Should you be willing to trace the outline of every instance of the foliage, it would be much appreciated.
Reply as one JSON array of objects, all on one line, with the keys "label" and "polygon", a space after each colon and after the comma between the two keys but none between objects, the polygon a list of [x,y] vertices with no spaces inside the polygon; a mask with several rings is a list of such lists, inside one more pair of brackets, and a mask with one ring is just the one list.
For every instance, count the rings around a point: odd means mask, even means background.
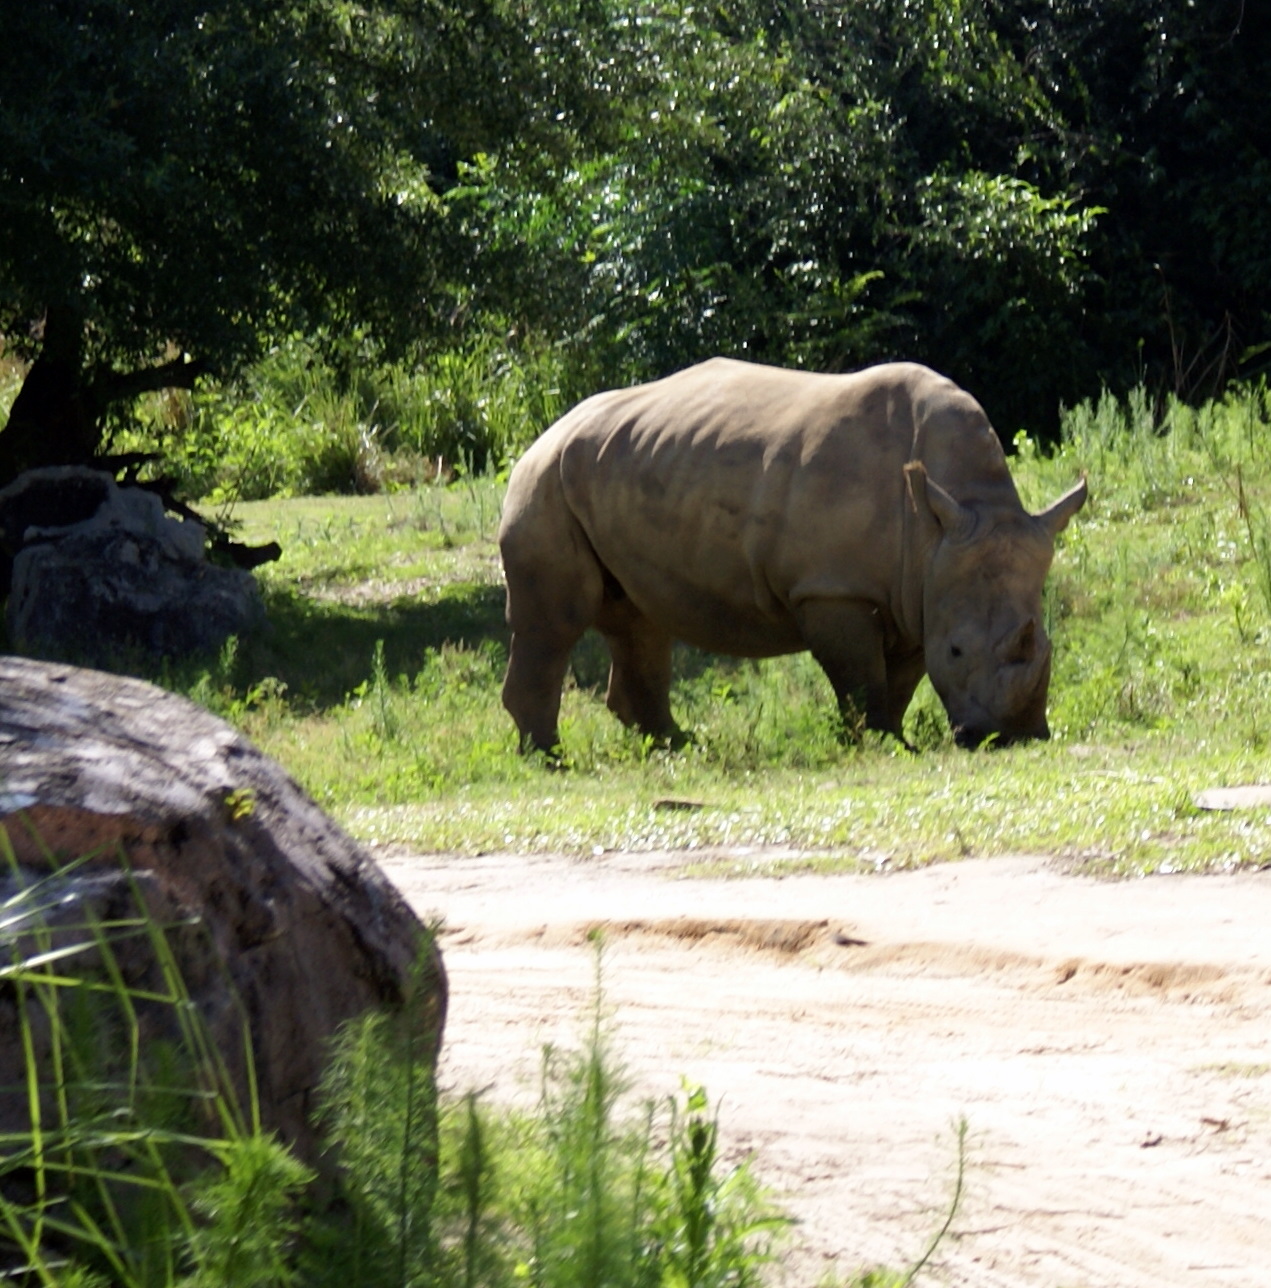
[{"label": "foliage", "polygon": [[377,0],[354,7],[328,0],[282,9],[259,0],[32,5],[4,0],[0,117],[0,331],[9,346],[37,359],[3,436],[0,474],[31,464],[87,456],[98,448],[108,415],[148,389],[190,386],[202,372],[231,373],[295,331],[326,345],[336,365],[350,371],[381,345],[399,351],[449,314],[444,289],[451,259],[439,196],[461,158],[512,133],[533,137],[540,73],[518,25],[492,0],[452,7],[443,0]]},{"label": "foliage", "polygon": [[[258,351],[261,330],[293,318],[310,326],[373,319],[397,335],[417,323],[418,278],[433,202],[427,180],[444,166],[444,151],[489,135],[474,83],[473,47],[497,65],[502,31],[489,6],[469,6],[461,39],[444,7],[420,2],[346,6],[319,2],[283,12],[254,0],[227,0],[211,5],[121,5],[104,0],[89,7],[5,5],[5,171],[4,278],[0,330],[15,343],[51,303],[72,307],[87,329],[88,363],[117,356],[144,362],[169,340],[217,367]],[[498,110],[520,117],[506,93],[495,95]]]},{"label": "foliage", "polygon": [[462,349],[442,351],[424,368],[401,363],[365,367],[352,380],[341,380],[313,346],[297,338],[278,347],[229,384],[207,384],[190,396],[170,392],[142,404],[140,417],[109,440],[112,452],[156,452],[162,472],[177,481],[183,496],[232,509],[236,501],[288,496],[391,491],[458,473],[468,476],[512,457],[563,411],[559,354],[517,348],[488,337]]},{"label": "foliage", "polygon": [[1266,143],[1271,117],[1261,85],[1271,56],[1271,27],[1264,12],[1239,0],[1196,6],[1183,1],[1119,0],[1108,5],[1044,0],[1018,8],[1012,40],[1028,52],[1063,128],[1059,147],[1046,162],[1068,174],[1081,191],[1110,211],[1091,244],[1091,266],[1103,282],[1091,301],[1089,342],[1103,352],[1103,370],[1125,390],[1128,345],[1143,343],[1140,363],[1154,385],[1186,397],[1215,392],[1234,372],[1265,370],[1266,295],[1271,269],[1271,245],[1259,212],[1267,197]]},{"label": "foliage", "polygon": [[25,365],[0,348],[0,415],[7,417],[9,409],[21,386],[25,373]]},{"label": "foliage", "polygon": [[[655,377],[716,352],[831,370],[896,356],[927,361],[975,392],[1008,440],[1019,427],[1053,441],[1058,409],[1103,384],[1123,395],[1138,383],[1194,400],[1264,366],[1271,249],[1265,224],[1271,21],[1243,0],[1026,0],[867,0],[840,6],[751,0],[725,9],[672,3],[559,0],[381,0],[355,9],[325,0],[278,14],[259,0],[221,0],[208,6],[29,6],[6,0],[0,163],[0,335],[42,363],[0,446],[0,475],[40,452],[96,449],[112,406],[115,428],[136,429],[126,408],[146,388],[192,386],[200,373],[242,374],[242,385],[205,392],[184,442],[168,435],[182,477],[207,490],[358,489],[412,477],[398,446],[475,468],[502,463],[561,407],[598,388]],[[312,471],[282,467],[277,448],[293,417],[315,454]],[[319,356],[311,390],[288,389],[296,344]]]},{"label": "foliage", "polygon": [[579,36],[614,57],[599,77],[617,92],[612,125],[596,147],[551,165],[527,165],[524,148],[493,152],[460,169],[466,184],[449,194],[452,210],[466,218],[476,257],[466,307],[474,320],[493,315],[567,344],[584,389],[655,377],[716,352],[835,370],[894,356],[928,361],[980,395],[1007,438],[1020,426],[1054,437],[1057,406],[1104,382],[1123,392],[1142,380],[1185,397],[1213,391],[1264,338],[1270,253],[1257,212],[1268,196],[1266,75],[1271,25],[1243,3],[1053,0],[1007,5],[991,0],[867,0],[847,6],[751,3],[720,11],[671,4],[596,10],[596,21]]},{"label": "foliage", "polygon": [[[657,376],[715,352],[838,370],[891,355],[927,359],[976,387],[989,387],[1010,425],[1026,400],[1033,414],[1074,391],[1069,370],[1030,376],[1040,390],[1015,388],[1041,322],[1079,297],[1085,276],[1078,266],[1096,213],[1065,188],[1047,196],[1026,179],[980,168],[965,147],[1040,128],[1044,99],[1018,60],[994,41],[976,6],[872,4],[850,8],[745,7],[726,18],[690,8],[657,6],[634,25],[615,13],[610,38],[640,43],[646,75],[628,86],[620,137],[608,152],[564,169],[547,188],[517,153],[483,158],[449,199],[470,217],[488,273],[473,286],[472,309],[513,311],[525,328],[568,337],[589,386]],[[929,123],[960,117],[966,130],[934,141]],[[990,342],[1007,350],[995,365],[983,357]],[[996,141],[984,162],[1003,163]],[[978,349],[968,337],[990,327]]]}]

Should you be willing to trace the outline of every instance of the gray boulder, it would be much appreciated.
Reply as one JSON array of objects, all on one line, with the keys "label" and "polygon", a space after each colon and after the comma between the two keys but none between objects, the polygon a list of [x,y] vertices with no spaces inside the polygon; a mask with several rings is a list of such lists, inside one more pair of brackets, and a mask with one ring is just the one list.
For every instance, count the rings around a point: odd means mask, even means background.
[{"label": "gray boulder", "polygon": [[[440,957],[418,918],[368,855],[327,817],[282,770],[228,726],[194,704],[134,679],[0,656],[0,825],[11,851],[11,863],[0,859],[0,966],[39,949],[80,947],[65,961],[68,973],[104,977],[106,967],[84,925],[118,923],[142,910],[167,928],[165,938],[197,1016],[246,1104],[249,1045],[262,1121],[312,1160],[317,1154],[313,1101],[331,1037],[342,1022],[378,1005],[396,1008],[419,1038],[424,1059],[436,1059],[447,994]],[[29,1120],[16,994],[0,985],[0,1133],[24,1130]],[[117,967],[131,988],[160,990],[166,986],[163,963],[147,933],[111,935]],[[176,1035],[180,1009],[159,1003],[138,1008],[142,1043]]]},{"label": "gray boulder", "polygon": [[119,487],[109,474],[71,465],[30,471],[0,492],[0,540],[11,561],[11,582],[5,615],[10,641],[18,650],[39,655],[68,656],[93,664],[106,664],[133,650],[163,658],[215,652],[230,635],[247,635],[264,621],[257,583],[249,572],[211,565],[205,557],[205,531],[196,521],[169,518],[159,497],[138,487]]}]

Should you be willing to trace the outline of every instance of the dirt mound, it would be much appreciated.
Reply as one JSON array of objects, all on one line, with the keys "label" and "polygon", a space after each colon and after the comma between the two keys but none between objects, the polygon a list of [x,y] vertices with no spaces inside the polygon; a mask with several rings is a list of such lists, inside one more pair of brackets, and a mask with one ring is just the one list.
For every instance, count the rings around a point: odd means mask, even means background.
[{"label": "dirt mound", "polygon": [[669,1095],[683,1075],[706,1086],[721,1109],[723,1136],[735,1156],[755,1151],[759,1171],[800,1221],[784,1265],[785,1283],[813,1288],[825,1273],[915,1257],[938,1220],[954,1158],[953,1122],[965,1115],[971,1140],[967,1203],[930,1281],[981,1288],[1157,1288],[1171,1284],[1264,1288],[1271,1244],[1271,873],[1215,878],[1158,878],[1112,885],[1068,877],[1033,860],[972,861],[895,876],[694,881],[678,874],[703,855],[609,855],[581,862],[558,857],[384,857],[388,870],[422,914],[442,914],[453,998],[442,1075],[455,1088],[482,1086],[503,1099],[533,1100],[541,1042],[574,1043],[592,996],[595,963],[588,932],[605,930],[604,982],[620,1048],[640,1095]]},{"label": "dirt mound", "polygon": [[[791,955],[832,940],[828,922],[796,919],[754,920],[733,917],[719,918],[674,917],[654,920],[595,920],[568,927],[556,927],[557,942],[580,944],[588,942],[600,935],[607,941],[618,939],[659,939],[694,945],[704,944],[716,949],[737,948]],[[550,934],[549,928],[543,926],[531,936],[542,941]]]}]

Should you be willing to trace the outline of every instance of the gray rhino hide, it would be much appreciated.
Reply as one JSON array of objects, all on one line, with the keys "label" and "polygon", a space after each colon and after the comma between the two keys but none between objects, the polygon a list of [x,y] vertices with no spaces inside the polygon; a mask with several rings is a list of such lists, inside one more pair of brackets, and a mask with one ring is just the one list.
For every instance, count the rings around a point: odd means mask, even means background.
[{"label": "gray rhino hide", "polygon": [[850,375],[816,375],[717,358],[652,384],[597,395],[572,410],[534,442],[511,475],[500,533],[513,642],[503,697],[526,747],[555,748],[560,688],[572,646],[588,626],[600,629],[613,654],[607,703],[622,720],[662,739],[679,736],[669,705],[670,649],[675,639],[725,655],[763,657],[810,649],[831,681],[845,717],[900,736],[903,714],[923,673],[929,672],[961,742],[1048,736],[1045,712],[1051,652],[1041,621],[1041,592],[1057,533],[1086,499],[1084,481],[1039,516],[1023,510],[997,436],[978,402],[945,378],[916,364],[887,364]]}]

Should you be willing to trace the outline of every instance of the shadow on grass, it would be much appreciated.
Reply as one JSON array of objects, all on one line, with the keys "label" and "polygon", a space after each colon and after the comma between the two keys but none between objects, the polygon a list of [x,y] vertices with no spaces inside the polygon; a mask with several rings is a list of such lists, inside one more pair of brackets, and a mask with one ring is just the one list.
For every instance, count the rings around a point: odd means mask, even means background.
[{"label": "shadow on grass", "polygon": [[[269,631],[242,649],[234,681],[249,686],[271,675],[286,683],[291,698],[318,710],[342,702],[354,688],[371,677],[375,644],[383,640],[384,669],[390,680],[402,675],[412,678],[422,669],[427,651],[445,646],[498,649],[498,672],[505,666],[511,634],[504,619],[504,592],[501,586],[475,585],[449,587],[442,599],[429,603],[401,600],[389,605],[356,606],[313,600],[294,593],[277,593],[268,600]],[[589,630],[573,651],[571,669],[576,685],[602,694],[607,684],[610,658],[607,646],[597,631]],[[675,645],[673,665],[676,680],[694,679],[713,667],[744,668],[754,664],[740,659],[723,659],[687,646]]]},{"label": "shadow on grass", "polygon": [[[377,644],[382,640],[384,672],[391,682],[403,675],[412,680],[424,667],[428,651],[448,646],[494,649],[505,657],[509,635],[504,622],[504,592],[498,585],[454,585],[436,602],[400,600],[390,604],[359,605],[317,600],[289,591],[266,591],[266,625],[261,631],[218,656],[191,657],[177,661],[158,661],[148,654],[126,650],[90,663],[70,650],[43,649],[29,654],[52,662],[85,665],[154,682],[169,690],[189,694],[208,683],[244,695],[270,679],[282,682],[290,705],[316,713],[343,703],[357,687],[373,678]],[[0,638],[0,649],[14,651],[7,638]]]},{"label": "shadow on grass", "polygon": [[[602,694],[607,686],[610,661],[608,647],[598,632],[590,629],[574,648],[571,656],[570,671],[573,681],[579,688]],[[712,654],[688,645],[675,643],[672,656],[672,674],[675,681],[688,681],[697,679],[710,670],[726,674],[754,672],[757,664],[754,659],[740,658]]]},{"label": "shadow on grass", "polygon": [[[192,693],[207,684],[245,696],[266,682],[280,681],[290,707],[316,714],[344,703],[359,686],[374,680],[376,647],[382,642],[382,671],[391,683],[403,676],[412,681],[425,667],[428,652],[446,647],[491,650],[496,654],[491,666],[501,675],[511,636],[504,619],[504,592],[502,586],[474,583],[450,585],[439,599],[428,602],[404,597],[391,603],[356,604],[313,598],[287,588],[265,591],[266,627],[225,654],[158,663],[146,654],[124,651],[106,661],[88,662],[70,652],[45,650],[35,655],[50,661],[86,665],[147,680],[179,693]],[[572,679],[581,688],[602,694],[608,679],[609,652],[599,633],[590,630],[575,648],[571,663]],[[678,680],[695,679],[713,666],[728,670],[754,665],[739,659],[724,659],[678,644],[674,653],[674,674]]]},{"label": "shadow on grass", "polygon": [[390,604],[355,605],[315,600],[289,592],[274,592],[267,597],[268,628],[243,644],[236,659],[232,681],[247,688],[271,676],[285,683],[291,701],[319,710],[342,703],[357,686],[372,678],[376,645],[382,640],[384,673],[392,680],[404,675],[412,680],[424,667],[427,651],[449,646],[467,648],[494,647],[506,656],[509,635],[504,620],[504,592],[500,586],[475,585],[450,587],[442,598],[432,603],[403,599]]}]

